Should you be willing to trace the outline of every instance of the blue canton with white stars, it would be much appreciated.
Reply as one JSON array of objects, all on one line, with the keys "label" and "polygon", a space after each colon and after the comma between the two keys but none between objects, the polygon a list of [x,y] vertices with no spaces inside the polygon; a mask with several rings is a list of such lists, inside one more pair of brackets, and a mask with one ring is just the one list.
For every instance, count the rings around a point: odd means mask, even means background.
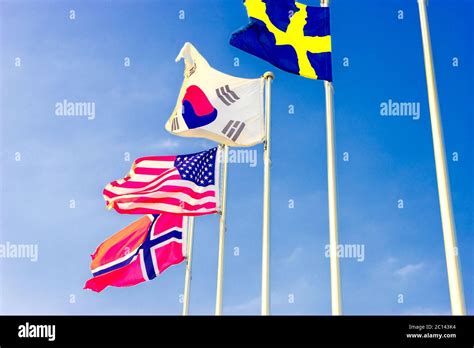
[{"label": "blue canton with white stars", "polygon": [[215,175],[217,151],[217,146],[207,151],[191,154],[177,156],[174,165],[178,170],[182,179],[190,181],[199,186],[203,186],[214,185],[215,181]]}]

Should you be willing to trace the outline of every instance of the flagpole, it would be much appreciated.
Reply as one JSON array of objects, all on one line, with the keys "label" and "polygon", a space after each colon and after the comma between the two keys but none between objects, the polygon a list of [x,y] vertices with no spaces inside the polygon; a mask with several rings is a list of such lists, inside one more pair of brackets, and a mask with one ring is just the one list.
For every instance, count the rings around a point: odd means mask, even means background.
[{"label": "flagpole", "polygon": [[228,151],[228,146],[223,144],[222,146],[223,150],[223,173],[222,192],[221,190],[222,197],[221,210],[219,230],[219,241],[218,260],[217,281],[216,302],[215,311],[215,315],[222,315],[222,307],[223,285],[224,259],[224,247],[226,227],[226,202],[227,180]]},{"label": "flagpole", "polygon": [[466,315],[463,290],[462,279],[459,262],[455,226],[448,173],[440,112],[433,61],[430,36],[426,6],[426,0],[418,0],[421,26],[423,48],[430,114],[434,151],[435,163],[439,197],[441,217],[444,240],[446,262],[452,313],[454,315]]},{"label": "flagpole", "polygon": [[270,315],[270,171],[271,161],[270,156],[271,142],[270,133],[271,115],[270,111],[271,103],[271,83],[274,78],[274,74],[271,72],[266,72],[263,76],[265,79],[265,129],[266,139],[264,145],[264,191],[263,214],[262,250],[262,292],[261,315]]},{"label": "flagpole", "polygon": [[[328,81],[324,81],[326,101],[326,116],[327,150],[328,189],[329,232],[330,266],[331,290],[331,306],[333,315],[342,315],[341,291],[340,276],[339,259],[337,255],[338,237],[337,206],[336,175],[335,145],[334,134],[334,114],[333,91],[332,83]],[[321,7],[329,7],[330,0],[321,0]]]},{"label": "flagpole", "polygon": [[190,294],[192,259],[193,242],[194,220],[193,216],[188,217],[187,240],[186,264],[185,277],[184,295],[183,308],[183,315],[188,315],[189,311],[189,300]]}]

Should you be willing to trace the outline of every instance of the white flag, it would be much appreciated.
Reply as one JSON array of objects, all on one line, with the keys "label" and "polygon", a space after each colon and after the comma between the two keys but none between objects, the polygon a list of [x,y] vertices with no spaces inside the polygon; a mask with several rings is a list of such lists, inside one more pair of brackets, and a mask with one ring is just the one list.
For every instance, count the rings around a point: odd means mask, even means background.
[{"label": "white flag", "polygon": [[185,65],[184,79],[176,106],[165,127],[172,134],[187,137],[198,137],[210,139],[231,146],[251,146],[263,142],[265,135],[264,127],[263,104],[264,78],[250,79],[240,78],[225,74],[212,68],[191,43],[185,43],[175,61],[184,59]]}]

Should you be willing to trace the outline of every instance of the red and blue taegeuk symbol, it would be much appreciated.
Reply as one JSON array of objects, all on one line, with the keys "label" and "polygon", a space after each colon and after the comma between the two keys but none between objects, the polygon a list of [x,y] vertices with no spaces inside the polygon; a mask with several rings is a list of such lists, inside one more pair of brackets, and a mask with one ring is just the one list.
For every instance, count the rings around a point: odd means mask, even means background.
[{"label": "red and blue taegeuk symbol", "polygon": [[217,110],[211,103],[204,92],[196,85],[192,85],[187,88],[182,101],[183,108],[181,112],[188,129],[198,128],[209,124],[215,120],[217,116]]}]

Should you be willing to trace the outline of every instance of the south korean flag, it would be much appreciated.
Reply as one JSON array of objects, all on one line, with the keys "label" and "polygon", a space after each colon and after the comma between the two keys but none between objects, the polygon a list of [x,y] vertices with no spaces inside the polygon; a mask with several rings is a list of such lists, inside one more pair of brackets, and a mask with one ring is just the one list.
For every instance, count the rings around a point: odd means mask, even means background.
[{"label": "south korean flag", "polygon": [[231,146],[252,146],[263,142],[265,137],[264,115],[263,108],[264,86],[264,78],[248,79],[240,78],[225,74],[212,68],[192,44],[186,42],[175,61],[183,59],[185,64],[184,79],[174,111],[164,127],[173,134],[185,137],[194,137],[205,138]]}]

